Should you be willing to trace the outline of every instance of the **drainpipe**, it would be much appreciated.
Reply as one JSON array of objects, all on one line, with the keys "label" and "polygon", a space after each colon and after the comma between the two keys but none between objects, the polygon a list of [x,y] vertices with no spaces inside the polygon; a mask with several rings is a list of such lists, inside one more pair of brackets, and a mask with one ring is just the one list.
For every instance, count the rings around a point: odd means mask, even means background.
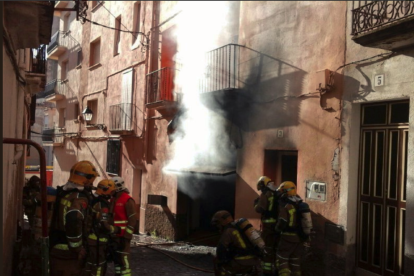
[{"label": "drainpipe", "polygon": [[47,223],[47,202],[46,165],[46,158],[43,149],[39,144],[28,139],[8,138],[3,138],[3,144],[17,144],[30,145],[34,147],[38,151],[40,159],[40,169],[41,197],[42,231],[41,247],[42,261],[42,276],[49,276],[49,241]]}]

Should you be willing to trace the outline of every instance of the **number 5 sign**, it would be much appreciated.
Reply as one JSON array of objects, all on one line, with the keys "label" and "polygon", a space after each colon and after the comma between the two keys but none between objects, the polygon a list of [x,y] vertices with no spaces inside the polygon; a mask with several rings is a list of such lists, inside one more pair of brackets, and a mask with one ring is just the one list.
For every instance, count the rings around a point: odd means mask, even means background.
[{"label": "number 5 sign", "polygon": [[384,84],[384,76],[383,74],[381,75],[375,75],[374,80],[374,86],[383,86]]}]

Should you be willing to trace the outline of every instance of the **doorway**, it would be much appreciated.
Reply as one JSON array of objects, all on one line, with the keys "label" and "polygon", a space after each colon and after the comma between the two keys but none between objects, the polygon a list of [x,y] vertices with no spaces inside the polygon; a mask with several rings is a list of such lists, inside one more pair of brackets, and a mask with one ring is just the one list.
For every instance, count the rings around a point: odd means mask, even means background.
[{"label": "doorway", "polygon": [[407,164],[408,128],[409,101],[362,105],[359,172],[357,251],[357,262],[359,267],[380,275],[404,275],[404,239],[405,233]]},{"label": "doorway", "polygon": [[276,186],[285,181],[291,181],[298,185],[297,180],[297,170],[298,152],[290,150],[291,151],[279,150],[265,150],[264,167],[264,174],[273,180],[274,179]]}]

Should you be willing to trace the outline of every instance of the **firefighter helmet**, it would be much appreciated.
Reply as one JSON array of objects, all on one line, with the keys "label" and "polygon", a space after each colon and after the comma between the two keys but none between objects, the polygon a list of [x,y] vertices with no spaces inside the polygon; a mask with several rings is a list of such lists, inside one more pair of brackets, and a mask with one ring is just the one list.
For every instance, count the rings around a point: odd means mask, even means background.
[{"label": "firefighter helmet", "polygon": [[78,162],[71,168],[70,173],[69,181],[78,185],[84,186],[88,186],[92,185],[93,182],[97,176],[100,176],[92,163],[88,161],[82,161]]},{"label": "firefighter helmet", "polygon": [[279,185],[278,191],[282,194],[287,194],[287,196],[296,196],[297,194],[296,190],[296,186],[293,182],[289,181],[284,181],[286,182],[281,183],[280,187]]},{"label": "firefighter helmet", "polygon": [[211,223],[214,226],[221,227],[226,225],[232,222],[233,220],[232,215],[227,211],[223,210],[215,213],[212,218]]},{"label": "firefighter helmet", "polygon": [[103,196],[110,196],[115,189],[115,184],[113,180],[109,179],[104,179],[99,182],[97,186],[96,194]]},{"label": "firefighter helmet", "polygon": [[125,190],[126,190],[125,183],[123,179],[124,178],[122,178],[118,176],[116,176],[111,179],[115,184],[115,191],[118,192]]},{"label": "firefighter helmet", "polygon": [[260,191],[266,187],[271,183],[273,183],[273,182],[269,177],[265,176],[261,176],[258,181],[257,184],[257,190]]}]

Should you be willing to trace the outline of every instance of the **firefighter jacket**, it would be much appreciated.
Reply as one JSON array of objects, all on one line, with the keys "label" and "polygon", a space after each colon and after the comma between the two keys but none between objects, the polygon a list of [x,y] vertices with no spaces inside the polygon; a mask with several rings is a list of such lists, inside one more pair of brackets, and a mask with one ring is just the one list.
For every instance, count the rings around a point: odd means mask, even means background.
[{"label": "firefighter jacket", "polygon": [[296,242],[300,242],[299,234],[301,226],[299,223],[298,214],[296,206],[297,201],[298,202],[302,200],[298,197],[290,197],[288,198],[284,198],[279,201],[279,216],[278,221],[276,227],[276,231],[281,233],[281,238],[287,241],[295,243]]},{"label": "firefighter jacket", "polygon": [[248,239],[239,227],[235,224],[237,223],[233,222],[224,227],[217,247],[216,252],[217,258],[219,263],[227,263],[234,259],[235,260],[246,260],[256,258],[255,253],[254,246]]},{"label": "firefighter jacket", "polygon": [[275,223],[277,222],[278,214],[278,202],[277,193],[268,189],[266,189],[266,190],[262,192],[257,203],[254,208],[256,212],[261,214],[261,221],[264,223]]},{"label": "firefighter jacket", "polygon": [[123,237],[131,241],[135,227],[137,221],[135,209],[135,203],[132,197],[128,193],[124,191],[120,191],[115,194],[111,201],[110,209],[110,213],[113,214],[113,221],[110,222],[115,226],[120,228],[120,230],[117,234],[118,237]]},{"label": "firefighter jacket", "polygon": [[95,194],[92,201],[91,206],[92,215],[88,219],[87,228],[90,234],[89,234],[88,238],[94,240],[98,239],[102,242],[107,242],[110,234],[117,233],[117,228],[110,224],[109,204],[108,200],[101,196]]},{"label": "firefighter jacket", "polygon": [[90,216],[88,209],[88,206],[91,200],[91,196],[90,192],[84,191],[82,187],[69,182],[62,187],[64,188],[58,187],[57,195],[54,212],[52,220],[50,235],[50,244],[51,248],[72,252],[72,255],[77,255],[83,247],[84,240],[86,240],[87,231],[86,222],[87,217]]}]

